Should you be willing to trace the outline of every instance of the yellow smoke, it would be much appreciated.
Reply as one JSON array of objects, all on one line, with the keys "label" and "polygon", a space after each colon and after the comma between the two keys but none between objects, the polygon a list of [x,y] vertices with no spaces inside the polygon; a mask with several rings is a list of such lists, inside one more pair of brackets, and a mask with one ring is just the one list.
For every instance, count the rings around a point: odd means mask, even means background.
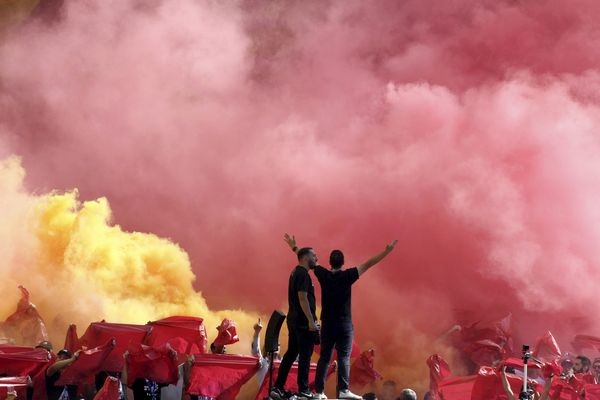
[{"label": "yellow smoke", "polygon": [[172,241],[147,233],[123,231],[120,226],[113,224],[111,210],[107,199],[102,198],[92,201],[79,201],[77,190],[64,193],[52,193],[38,196],[27,193],[23,187],[25,172],[18,158],[14,157],[0,162],[0,217],[3,222],[0,229],[0,251],[6,255],[3,268],[4,274],[0,287],[6,295],[0,307],[0,319],[13,312],[19,295],[17,285],[22,284],[30,290],[32,302],[36,304],[47,325],[56,348],[62,346],[68,323],[78,324],[80,336],[90,322],[105,319],[110,322],[144,323],[171,315],[190,315],[204,318],[210,342],[216,335],[216,326],[226,317],[237,321],[240,342],[230,347],[231,352],[243,354],[249,352],[252,326],[259,316],[238,310],[210,311],[201,293],[195,291],[192,285],[196,278],[192,271],[187,253]]}]

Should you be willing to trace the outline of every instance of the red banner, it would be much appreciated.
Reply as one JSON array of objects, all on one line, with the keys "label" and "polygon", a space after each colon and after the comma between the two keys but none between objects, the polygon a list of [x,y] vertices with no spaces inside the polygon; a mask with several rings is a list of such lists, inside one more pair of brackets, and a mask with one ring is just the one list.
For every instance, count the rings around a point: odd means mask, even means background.
[{"label": "red banner", "polygon": [[78,338],[76,325],[71,324],[68,329],[66,334],[64,348],[68,350],[72,355],[77,350],[81,349],[80,339]]},{"label": "red banner", "polygon": [[234,321],[228,319],[224,319],[219,327],[217,327],[218,333],[217,337],[213,343],[215,346],[220,347],[228,345],[233,344],[239,341],[239,338],[237,334],[236,326]]},{"label": "red banner", "polygon": [[585,399],[588,400],[600,400],[600,384],[588,384],[584,386],[585,392]]},{"label": "red banner", "polygon": [[451,373],[449,366],[446,362],[440,355],[434,354],[427,359],[427,364],[429,368],[430,374],[430,395],[433,400],[440,398],[438,388],[439,382],[450,377]]},{"label": "red banner", "polygon": [[471,396],[477,375],[463,377],[451,378],[440,381],[438,385],[438,389],[441,399],[446,400],[471,400]]},{"label": "red banner", "polygon": [[48,341],[48,334],[43,319],[39,314],[35,305],[30,302],[30,295],[26,288],[19,286],[21,293],[21,298],[17,305],[17,310],[4,321],[1,325],[2,330],[4,335],[15,340],[19,344],[34,346],[43,341]]},{"label": "red banner", "polygon": [[80,338],[79,343],[82,348],[93,348],[104,345],[110,340],[115,339],[115,345],[113,350],[104,361],[101,367],[101,371],[116,372],[121,372],[124,363],[123,354],[127,351],[130,344],[142,344],[151,326],[146,325],[123,324],[115,323],[108,323],[104,321],[90,324],[82,337]]},{"label": "red banner", "polygon": [[533,349],[532,356],[538,359],[545,361],[553,361],[559,358],[562,354],[557,342],[550,331],[547,331],[544,335],[538,338],[537,339]]},{"label": "red banner", "polygon": [[580,350],[586,348],[592,349],[600,351],[600,338],[594,336],[586,335],[576,335],[572,343],[573,347],[577,350]]},{"label": "red banner", "polygon": [[65,385],[79,385],[83,383],[88,383],[93,382],[96,373],[103,371],[102,366],[104,365],[105,361],[115,347],[114,339],[110,339],[103,345],[92,349],[81,351],[78,358],[61,372],[61,375],[57,383],[58,386]]},{"label": "red banner", "polygon": [[97,393],[94,398],[94,400],[119,400],[119,382],[117,378],[110,376],[108,376],[104,383],[102,387]]},{"label": "red banner", "polygon": [[0,377],[0,398],[6,399],[8,390],[13,389],[17,392],[17,398],[27,399],[27,387],[30,383],[30,378],[27,376],[21,376],[19,377]]},{"label": "red banner", "polygon": [[579,400],[580,398],[576,390],[569,383],[564,380],[560,379],[554,379],[552,383],[551,388],[549,395],[550,399],[555,400]]},{"label": "red banner", "polygon": [[207,337],[203,319],[195,317],[175,316],[147,323],[150,328],[144,344],[154,347],[159,347],[164,345],[168,342],[174,350],[175,350],[181,355],[203,353],[207,353]]},{"label": "red banner", "polygon": [[382,375],[374,369],[374,363],[375,353],[373,349],[364,352],[353,363],[350,370],[350,381],[353,387],[362,388],[382,378]]},{"label": "red banner", "polygon": [[178,378],[178,372],[177,355],[175,351],[165,346],[158,348],[142,345],[135,345],[131,344],[129,349],[129,353],[127,359],[127,385],[131,387],[138,378],[151,380],[161,384],[177,384]]},{"label": "red banner", "polygon": [[[479,372],[473,386],[473,391],[471,396],[471,400],[479,400],[502,399],[507,398],[504,390],[499,372],[489,367],[482,367]],[[507,378],[514,394],[518,397],[518,395],[521,391],[523,386],[523,379],[512,374],[507,374]],[[536,382],[529,380],[527,384],[538,390],[542,390]]]},{"label": "red banner", "polygon": [[235,400],[238,393],[242,385],[246,383],[259,369],[258,359],[253,357],[222,354],[197,354],[191,371],[190,384],[188,394],[217,398],[220,400]]},{"label": "red banner", "polygon": [[50,360],[50,353],[44,349],[38,348],[34,349],[30,348],[28,350],[20,352],[0,353],[0,373],[9,376],[33,376],[46,367]]}]

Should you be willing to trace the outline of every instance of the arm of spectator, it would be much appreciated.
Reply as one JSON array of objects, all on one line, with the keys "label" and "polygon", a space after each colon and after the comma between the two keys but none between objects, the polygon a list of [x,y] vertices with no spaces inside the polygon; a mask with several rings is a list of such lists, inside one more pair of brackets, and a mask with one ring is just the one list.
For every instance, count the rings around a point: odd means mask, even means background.
[{"label": "arm of spectator", "polygon": [[308,321],[310,331],[317,331],[318,329],[317,325],[311,312],[308,297],[308,293],[304,291],[299,291],[298,294],[301,307]]},{"label": "arm of spectator", "polygon": [[360,276],[373,266],[380,262],[384,258],[394,249],[398,242],[399,241],[395,240],[387,245],[384,251],[374,256],[365,262],[361,264],[357,267],[359,275]]},{"label": "arm of spectator", "polygon": [[57,361],[46,370],[46,376],[50,377],[51,376],[67,367],[72,364],[72,363],[78,359],[80,351],[77,351],[71,358],[64,360]]},{"label": "arm of spectator", "polygon": [[508,399],[509,400],[516,400],[513,392],[511,387],[510,386],[506,373],[506,368],[505,366],[502,370],[501,378],[503,387]]},{"label": "arm of spectator", "polygon": [[193,365],[195,361],[195,357],[192,355],[188,355],[186,361],[183,366],[183,381],[182,400],[185,400],[186,398],[187,393],[189,389],[192,369]]},{"label": "arm of spectator", "polygon": [[255,357],[259,357],[257,358],[262,359],[262,354],[260,348],[260,333],[263,327],[261,323],[261,319],[259,318],[258,322],[254,325],[254,334],[252,342],[252,355]]},{"label": "arm of spectator", "polygon": [[539,400],[547,400],[550,398],[549,396],[552,384],[552,382],[554,378],[554,376],[552,376],[546,380],[544,386],[544,390]]},{"label": "arm of spectator", "polygon": [[291,236],[287,233],[285,233],[284,237],[284,241],[287,243],[291,250],[295,253],[297,253],[298,249],[297,242],[296,244],[295,236]]},{"label": "arm of spectator", "polygon": [[127,365],[127,360],[129,354],[127,350],[123,355],[124,361],[122,370],[121,375],[121,382],[124,387],[127,387],[128,376]]}]

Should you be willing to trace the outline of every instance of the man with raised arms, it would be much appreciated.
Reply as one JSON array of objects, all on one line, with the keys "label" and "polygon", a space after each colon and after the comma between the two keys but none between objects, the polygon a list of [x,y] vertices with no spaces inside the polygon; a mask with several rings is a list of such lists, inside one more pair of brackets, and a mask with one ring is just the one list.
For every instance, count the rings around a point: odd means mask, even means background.
[{"label": "man with raised arms", "polygon": [[[354,394],[349,390],[350,362],[350,357],[353,341],[353,327],[351,309],[351,287],[365,272],[385,258],[396,247],[397,239],[386,246],[384,250],[356,267],[346,269],[342,269],[344,262],[344,254],[339,250],[332,250],[330,257],[331,271],[320,266],[315,266],[314,271],[320,283],[322,292],[321,335],[321,350],[316,372],[315,387],[320,399],[327,399],[324,393],[324,387],[328,369],[335,347],[338,357],[338,390],[340,399],[362,399],[362,397]],[[298,250],[295,237],[285,234],[284,239],[293,251]]]}]

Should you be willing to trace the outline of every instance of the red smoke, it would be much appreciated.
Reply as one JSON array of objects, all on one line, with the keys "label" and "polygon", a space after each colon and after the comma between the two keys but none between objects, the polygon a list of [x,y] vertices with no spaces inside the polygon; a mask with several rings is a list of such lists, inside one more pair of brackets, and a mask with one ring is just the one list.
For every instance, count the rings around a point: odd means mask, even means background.
[{"label": "red smoke", "polygon": [[358,342],[376,345],[379,362],[395,366],[417,363],[426,376],[422,344],[461,318],[495,318],[513,312],[518,340],[532,340],[550,328],[562,346],[574,332],[591,332],[600,326],[594,315],[599,274],[600,205],[600,100],[598,3],[594,1],[407,1],[199,2],[168,0],[67,0],[55,19],[32,18],[13,31],[0,48],[0,154],[22,154],[32,192],[79,187],[82,199],[108,196],[119,224],[128,230],[150,231],[173,239],[189,252],[200,288],[211,306],[253,308],[265,312],[284,305],[287,278],[295,259],[281,239],[284,232],[294,233],[301,244],[314,246],[325,264],[331,248],[343,249],[350,264],[362,262],[397,237],[398,249],[357,284],[354,297]]}]

